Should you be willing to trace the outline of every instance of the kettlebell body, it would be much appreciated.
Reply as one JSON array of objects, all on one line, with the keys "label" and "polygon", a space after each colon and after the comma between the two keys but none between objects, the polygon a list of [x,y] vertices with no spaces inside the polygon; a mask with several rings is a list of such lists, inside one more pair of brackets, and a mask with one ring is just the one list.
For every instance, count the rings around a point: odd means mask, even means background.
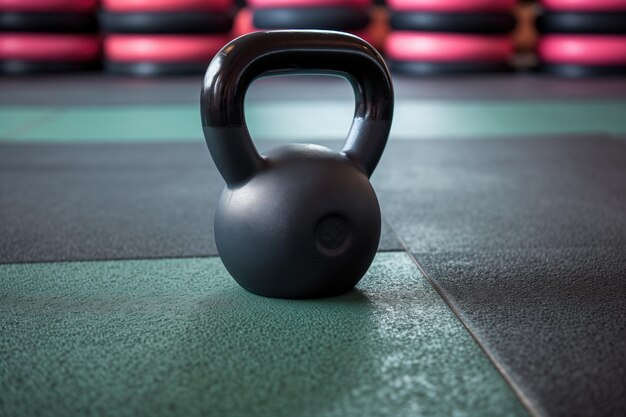
[{"label": "kettlebell body", "polygon": [[218,204],[215,221],[215,233],[218,250],[228,270],[241,286],[254,293],[278,297],[319,297],[343,293],[353,287],[367,270],[376,252],[380,234],[380,210],[376,196],[368,179],[349,159],[337,152],[317,145],[290,145],[277,148],[266,155],[268,166],[239,188],[224,190]]},{"label": "kettlebell body", "polygon": [[[338,295],[352,289],[366,272],[374,258],[380,238],[381,216],[378,201],[369,179],[383,151],[391,123],[393,96],[390,77],[384,63],[376,51],[365,42],[351,35],[322,31],[274,31],[246,35],[230,43],[216,57],[207,70],[201,99],[204,134],[214,160],[226,182],[215,213],[215,237],[218,251],[227,270],[243,288],[259,295],[284,298],[308,298]],[[243,101],[248,85],[259,76],[289,72],[339,73],[349,79],[354,87],[357,100],[355,117],[344,149],[340,152],[316,145],[294,144],[277,147],[261,157],[250,139],[243,115]]]}]

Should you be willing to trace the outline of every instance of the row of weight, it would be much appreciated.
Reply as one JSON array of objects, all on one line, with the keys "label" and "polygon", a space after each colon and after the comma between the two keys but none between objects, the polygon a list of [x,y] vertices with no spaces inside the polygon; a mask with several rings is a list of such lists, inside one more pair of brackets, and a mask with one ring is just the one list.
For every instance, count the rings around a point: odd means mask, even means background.
[{"label": "row of weight", "polygon": [[114,73],[141,75],[161,75],[199,73],[205,70],[211,58],[230,40],[234,11],[234,0],[132,0],[103,0],[100,22],[104,34],[104,64],[106,69]]},{"label": "row of weight", "polygon": [[[5,0],[0,5],[0,70],[7,72],[47,71],[97,68],[101,63],[112,72],[144,75],[200,73],[218,49],[235,36],[257,30],[293,28],[302,29],[330,29],[351,32],[363,38],[385,53],[393,71],[415,74],[461,73],[510,70],[520,50],[528,50],[536,43],[542,70],[564,75],[623,74],[626,63],[626,41],[625,34],[626,0],[544,0],[541,5],[518,5],[516,0],[387,0],[386,7],[377,6],[370,0],[247,0],[248,7],[237,11],[235,0],[102,0],[99,10],[96,0]],[[536,14],[540,15],[537,25],[540,32],[539,41],[535,42],[534,19]]]},{"label": "row of weight", "polygon": [[[386,0],[387,7],[374,14],[366,31],[363,26],[365,18],[359,19],[359,12],[371,2],[367,0],[341,0],[341,5],[353,13],[333,13],[328,10],[328,0],[249,0],[250,9],[239,12],[236,26],[239,33],[247,33],[258,29],[308,28],[323,28],[352,31],[359,28],[358,34],[384,52],[393,72],[415,75],[431,75],[497,72],[537,68],[545,72],[566,76],[625,75],[626,59],[626,0],[542,0],[538,2],[509,0]],[[319,7],[318,12],[313,14],[314,6]]]},{"label": "row of weight", "polygon": [[551,73],[567,76],[588,76],[626,74],[626,0],[542,0],[544,11],[536,23],[540,34],[537,50],[544,70]]},{"label": "row of weight", "polygon": [[112,72],[145,75],[200,73],[205,69],[211,59],[232,37],[231,29],[235,9],[233,0],[102,0],[101,4],[96,0],[4,0],[0,5],[0,70],[11,73],[48,72],[89,69],[95,69],[103,65]]},{"label": "row of weight", "polygon": [[445,0],[436,2],[425,0],[388,0],[391,11],[390,23],[392,31],[385,44],[385,51],[389,59],[392,70],[403,73],[421,75],[435,75],[453,73],[480,73],[510,70],[514,49],[512,33],[516,26],[514,11],[516,0]]},{"label": "row of weight", "polygon": [[96,14],[98,7],[98,0],[3,0],[0,4],[0,71],[7,73],[44,72],[83,70],[96,68],[100,61],[100,42]]}]

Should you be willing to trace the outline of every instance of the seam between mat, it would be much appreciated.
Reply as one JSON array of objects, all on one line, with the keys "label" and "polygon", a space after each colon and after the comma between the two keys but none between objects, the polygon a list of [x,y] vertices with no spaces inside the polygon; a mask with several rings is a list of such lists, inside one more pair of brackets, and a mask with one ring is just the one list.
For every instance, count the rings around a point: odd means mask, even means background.
[{"label": "seam between mat", "polygon": [[66,109],[61,107],[52,107],[50,111],[40,116],[30,120],[3,133],[0,137],[0,141],[20,141],[15,137],[21,134],[25,133],[34,128],[44,125],[48,122],[53,120],[57,117],[62,113],[66,111]]},{"label": "seam between mat", "polygon": [[391,228],[398,239],[404,251],[413,262],[420,272],[439,295],[480,348],[515,395],[529,414],[534,417],[542,417],[543,415],[532,403],[523,392],[511,378],[504,368],[488,350],[483,344],[479,338],[466,322],[462,318],[460,312],[450,301],[445,295],[440,287],[434,281],[422,266],[417,260],[402,237],[396,231],[392,224],[388,222],[389,227]]},{"label": "seam between mat", "polygon": [[[107,262],[143,261],[159,260],[192,259],[200,259],[219,258],[219,254],[193,254],[195,255],[173,256],[156,256],[152,257],[148,256],[136,257],[129,257],[99,258],[98,257],[77,259],[78,258],[60,259],[36,260],[0,260],[0,266],[7,265],[40,264],[65,263]],[[392,249],[388,250],[377,250],[376,254],[385,253],[405,253],[405,249]]]}]

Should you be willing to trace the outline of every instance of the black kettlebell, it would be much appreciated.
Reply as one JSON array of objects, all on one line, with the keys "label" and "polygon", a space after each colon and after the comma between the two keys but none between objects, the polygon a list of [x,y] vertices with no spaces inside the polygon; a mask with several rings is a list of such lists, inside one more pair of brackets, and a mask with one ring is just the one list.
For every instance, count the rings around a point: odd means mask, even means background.
[{"label": "black kettlebell", "polygon": [[[201,113],[204,134],[211,154],[226,183],[215,212],[215,237],[218,251],[227,270],[243,288],[259,295],[284,298],[311,298],[338,295],[353,288],[371,265],[380,239],[381,217],[378,201],[369,180],[384,150],[392,122],[393,108],[393,87],[387,67],[376,49],[358,37],[338,32],[322,31],[271,31],[248,34],[229,43],[216,55],[206,71],[201,96]],[[340,153],[318,145],[292,144],[276,148],[261,156],[251,140],[244,116],[244,98],[251,83],[258,77],[291,73],[335,74],[344,77],[353,85],[356,99],[355,115],[343,149]]]}]

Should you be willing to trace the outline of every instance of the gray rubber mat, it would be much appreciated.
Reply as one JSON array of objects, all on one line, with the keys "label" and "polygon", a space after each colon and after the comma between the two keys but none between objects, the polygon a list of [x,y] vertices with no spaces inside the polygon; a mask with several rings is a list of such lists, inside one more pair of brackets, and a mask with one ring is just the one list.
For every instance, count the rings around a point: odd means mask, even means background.
[{"label": "gray rubber mat", "polygon": [[[537,414],[552,416],[625,415],[626,406],[626,142],[623,138],[604,136],[572,136],[497,140],[391,141],[373,180],[386,218],[441,292],[519,393]],[[215,254],[210,221],[214,202],[222,186],[202,142],[192,144],[94,145],[1,145],[0,152],[0,258],[2,262],[50,260],[171,257]],[[403,248],[387,227],[381,249]]]},{"label": "gray rubber mat", "polygon": [[[152,144],[0,145],[0,263],[73,260],[181,257],[216,255],[212,220],[216,201],[223,187],[223,182],[214,167],[205,143]],[[385,222],[380,245],[382,252],[401,249],[399,242]]]},{"label": "gray rubber mat", "polygon": [[626,223],[626,141],[606,136],[566,137],[497,140],[423,141],[396,143],[388,149],[376,181],[387,218],[442,294],[463,320],[521,395],[538,414],[550,416],[622,416],[626,414]]},{"label": "gray rubber mat", "polygon": [[502,366],[509,378],[540,415],[571,417],[626,415],[626,291],[626,245],[618,247],[506,250],[498,251],[416,254],[416,258],[436,283],[437,287],[470,328],[493,359]]},{"label": "gray rubber mat", "polygon": [[[94,74],[63,76],[0,77],[0,105],[20,105],[139,104],[153,103],[168,104],[176,103],[198,104],[202,75],[167,78],[140,78]],[[394,76],[396,99],[458,99],[469,100],[510,99],[521,100],[623,98],[626,94],[626,81],[622,78],[590,79],[574,82],[570,80],[538,74],[506,74],[449,78],[445,77],[417,79],[413,77]],[[297,100],[304,99],[319,99],[323,100],[338,99],[353,100],[353,93],[347,81],[334,77],[297,76],[293,77],[271,77],[256,81],[249,91],[248,99],[263,101],[281,99]]]}]

